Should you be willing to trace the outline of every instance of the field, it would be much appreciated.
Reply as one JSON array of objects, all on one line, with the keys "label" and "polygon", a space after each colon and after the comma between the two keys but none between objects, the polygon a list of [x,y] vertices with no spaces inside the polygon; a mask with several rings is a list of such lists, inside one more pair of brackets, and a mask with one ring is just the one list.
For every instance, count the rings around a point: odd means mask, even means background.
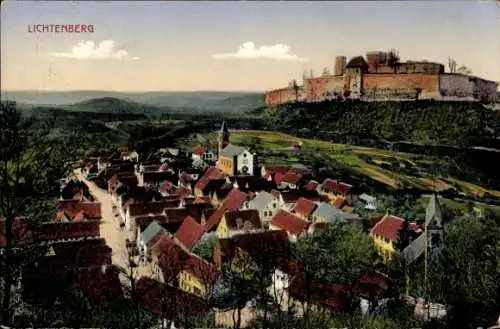
[{"label": "field", "polygon": [[[249,145],[258,138],[261,142],[264,164],[283,164],[297,162],[300,153],[309,152],[333,159],[349,167],[352,171],[397,189],[402,188],[414,188],[440,191],[453,188],[470,196],[484,196],[487,192],[500,198],[500,191],[492,191],[469,182],[461,181],[451,177],[438,177],[433,174],[433,167],[442,164],[438,158],[419,155],[395,152],[371,148],[340,144],[308,139],[302,139],[280,133],[267,131],[256,131],[246,130],[231,132],[231,141],[236,144]],[[187,150],[192,150],[195,146],[208,140],[209,145],[215,149],[217,138],[215,133],[204,135],[198,135],[194,138],[185,139],[178,145]],[[297,144],[301,146],[300,151],[295,151],[293,147]]]}]

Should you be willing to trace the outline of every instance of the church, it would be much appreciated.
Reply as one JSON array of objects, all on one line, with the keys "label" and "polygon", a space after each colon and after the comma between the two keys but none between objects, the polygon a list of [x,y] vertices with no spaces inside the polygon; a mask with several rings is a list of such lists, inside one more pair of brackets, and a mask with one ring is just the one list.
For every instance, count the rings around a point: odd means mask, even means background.
[{"label": "church", "polygon": [[218,136],[218,155],[217,168],[229,177],[244,176],[254,176],[254,156],[247,148],[230,143],[230,134],[227,126],[224,121]]}]

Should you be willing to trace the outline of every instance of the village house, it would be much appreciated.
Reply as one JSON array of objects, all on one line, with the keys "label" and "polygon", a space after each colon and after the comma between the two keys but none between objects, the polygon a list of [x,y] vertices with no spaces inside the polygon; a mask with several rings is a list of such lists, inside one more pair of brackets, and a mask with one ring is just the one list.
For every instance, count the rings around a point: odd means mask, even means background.
[{"label": "village house", "polygon": [[192,216],[188,216],[183,222],[175,234],[175,238],[190,252],[197,243],[198,243],[205,232],[204,226],[196,221]]},{"label": "village house", "polygon": [[[370,233],[373,239],[375,247],[386,262],[392,259],[396,251],[396,244],[399,239],[399,233],[403,226],[405,219],[389,214],[385,214],[380,221],[375,224]],[[417,236],[423,232],[418,225],[414,223],[410,223],[409,229],[413,232],[415,238]]]},{"label": "village house", "polygon": [[297,173],[293,171],[289,170],[288,172],[283,175],[279,173],[277,173],[275,177],[275,181],[278,186],[279,189],[297,189],[299,188],[299,184],[302,182],[303,176],[301,173]]},{"label": "village house", "polygon": [[96,306],[119,299],[123,294],[117,273],[111,265],[111,248],[107,246],[104,239],[90,239],[76,241],[56,242],[38,247],[46,252],[44,256],[40,257],[37,262],[31,263],[23,268],[21,279],[22,293],[23,297],[34,302],[53,299],[65,293],[80,293],[89,300],[92,305]]},{"label": "village house", "polygon": [[281,209],[271,218],[270,224],[270,230],[282,230],[286,231],[289,237],[290,241],[295,242],[298,236],[304,233],[307,233],[309,225],[309,222],[285,210]]},{"label": "village house", "polygon": [[140,235],[140,238],[138,242],[139,254],[143,259],[147,259],[149,255],[149,251],[154,244],[159,238],[162,234],[168,231],[156,221],[152,221],[147,227]]},{"label": "village house", "polygon": [[333,202],[338,198],[345,198],[343,199],[349,198],[349,194],[352,187],[351,185],[344,183],[328,178],[319,186],[319,193],[326,196]]},{"label": "village house", "polygon": [[340,210],[330,204],[325,202],[321,202],[313,213],[312,216],[314,223],[321,223],[339,221],[337,222],[344,223],[351,222],[360,218],[358,215]]},{"label": "village house", "polygon": [[[225,183],[226,183],[226,179],[224,175],[218,168],[214,167],[209,167],[206,171],[202,177],[197,181],[194,187],[194,195],[197,197],[201,197],[210,193],[208,192],[214,191],[219,188]],[[219,181],[216,183],[211,183],[214,185],[208,186],[211,180]]]},{"label": "village house", "polygon": [[297,200],[297,201],[291,211],[291,213],[303,219],[308,221],[312,221],[313,219],[313,213],[318,206],[316,203],[306,198],[302,197]]},{"label": "village house", "polygon": [[158,215],[163,213],[165,208],[178,208],[180,205],[180,199],[175,199],[171,200],[152,201],[140,202],[136,202],[126,203],[124,213],[125,217],[123,220],[125,224],[125,228],[130,231],[134,231],[135,225],[134,218],[139,216],[152,215]]},{"label": "village house", "polygon": [[171,235],[167,233],[161,236],[154,245],[152,251],[155,270],[160,282],[177,287],[184,291],[195,295],[204,299],[208,299],[212,297],[212,290],[218,276],[218,272],[215,266],[195,255],[191,254],[178,245]]},{"label": "village house", "polygon": [[201,166],[205,166],[206,167],[213,164],[217,161],[217,155],[213,152],[209,150],[207,146],[198,145],[194,150],[192,154],[193,164],[195,167],[195,163],[199,163]]},{"label": "village house", "polygon": [[207,221],[205,225],[205,232],[209,232],[216,229],[224,214],[229,211],[236,211],[242,209],[244,204],[248,197],[247,194],[237,189],[233,188],[224,200],[220,207],[213,213]]},{"label": "village house", "polygon": [[365,193],[361,194],[358,198],[364,204],[364,208],[367,210],[373,211],[377,209],[376,204],[376,198],[372,196]]},{"label": "village house", "polygon": [[279,201],[277,197],[272,194],[265,191],[261,191],[256,193],[254,197],[250,200],[245,202],[243,209],[253,209],[257,210],[264,226],[268,225],[270,220],[274,214],[278,211],[279,207]]},{"label": "village house", "polygon": [[217,167],[226,175],[232,177],[240,175],[253,175],[254,167],[254,157],[252,153],[247,149],[243,147],[232,144],[229,144],[224,148],[219,156]]},{"label": "village house", "polygon": [[261,231],[262,229],[262,225],[259,217],[259,213],[257,210],[249,209],[247,210],[229,211],[224,214],[217,228],[216,233],[218,238],[221,239],[229,238],[236,234],[249,234]]},{"label": "village house", "polygon": [[193,254],[189,254],[189,258],[180,272],[178,280],[181,289],[186,292],[193,294],[203,299],[208,300],[212,298],[213,293],[213,289],[219,275],[216,267],[212,264]]},{"label": "village house", "polygon": [[160,318],[164,319],[163,327],[166,327],[165,320],[174,321],[175,328],[185,326],[185,318],[205,315],[210,310],[206,301],[192,294],[187,293],[176,287],[168,285],[147,277],[141,277],[137,282],[137,294],[140,305]]},{"label": "village house", "polygon": [[79,216],[83,216],[93,220],[101,220],[101,202],[86,202],[85,200],[81,201],[77,199],[65,200],[58,200],[58,210],[69,214],[71,218],[73,218],[78,215]]}]

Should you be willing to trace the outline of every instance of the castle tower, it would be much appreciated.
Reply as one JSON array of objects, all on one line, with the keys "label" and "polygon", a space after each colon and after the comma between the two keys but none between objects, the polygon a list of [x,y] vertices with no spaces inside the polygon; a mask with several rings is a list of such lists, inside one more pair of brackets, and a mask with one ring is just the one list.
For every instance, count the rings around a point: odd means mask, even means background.
[{"label": "castle tower", "polygon": [[218,135],[218,155],[219,157],[222,153],[222,151],[230,142],[230,134],[226,124],[225,123],[223,120],[221,128]]},{"label": "castle tower", "polygon": [[344,56],[337,56],[335,59],[334,75],[337,76],[342,76],[344,73],[345,68],[346,64],[346,57]]}]

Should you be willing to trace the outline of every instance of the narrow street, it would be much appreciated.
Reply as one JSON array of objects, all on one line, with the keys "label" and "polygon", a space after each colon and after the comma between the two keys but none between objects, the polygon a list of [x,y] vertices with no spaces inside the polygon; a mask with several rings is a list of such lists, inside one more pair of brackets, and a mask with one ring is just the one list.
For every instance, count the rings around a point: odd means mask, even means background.
[{"label": "narrow street", "polygon": [[88,186],[91,193],[101,204],[101,217],[102,215],[100,230],[101,237],[105,238],[106,242],[112,249],[112,255],[113,263],[122,267],[127,268],[127,253],[125,241],[127,235],[125,231],[120,231],[120,225],[118,220],[113,213],[113,202],[110,194],[96,186],[93,182],[88,181],[81,172],[77,171],[75,173],[78,179],[85,183]]}]

